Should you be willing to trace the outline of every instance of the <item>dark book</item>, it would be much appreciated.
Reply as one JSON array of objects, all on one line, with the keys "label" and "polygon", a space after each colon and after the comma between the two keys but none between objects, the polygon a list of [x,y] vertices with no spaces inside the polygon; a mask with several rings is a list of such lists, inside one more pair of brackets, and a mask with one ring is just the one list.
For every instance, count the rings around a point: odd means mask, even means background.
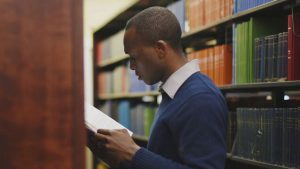
[{"label": "dark book", "polygon": [[260,78],[262,83],[265,79],[266,75],[265,76],[266,72],[266,65],[265,67],[266,63],[265,64],[266,60],[265,58],[266,52],[266,39],[264,38],[262,38],[261,41],[260,57]]},{"label": "dark book", "polygon": [[279,33],[278,36],[278,43],[277,54],[278,52],[277,59],[277,69],[276,73],[279,79],[280,79],[284,76],[283,71],[283,59],[284,61],[283,56],[284,58],[282,50],[283,49],[282,45],[283,47],[283,33]]},{"label": "dark book", "polygon": [[259,59],[258,55],[259,57],[259,48],[260,38],[255,38],[254,43],[255,43],[254,48],[255,46],[254,54],[254,58],[253,60],[254,64],[253,62],[254,67],[253,72],[254,70],[254,82],[258,82],[258,78],[259,76],[258,77],[259,72],[258,74],[259,70],[257,69],[259,69],[259,65],[258,63]]},{"label": "dark book", "polygon": [[272,59],[272,77],[273,81],[276,81],[278,78],[277,73],[276,75],[277,70],[277,66],[278,52],[277,54],[278,48],[278,34],[274,34],[276,35],[273,35],[272,46],[272,57],[271,55]]},{"label": "dark book", "polygon": [[277,108],[273,109],[273,115],[271,127],[272,131],[271,132],[271,163],[279,165],[282,165],[282,155],[281,157],[282,151],[282,117],[283,113],[282,112],[282,108]]},{"label": "dark book", "polygon": [[283,63],[283,79],[286,80],[288,79],[288,32],[283,32],[282,42],[283,40],[282,47]]},{"label": "dark book", "polygon": [[266,81],[271,81],[272,79],[272,72],[273,74],[272,70],[273,66],[272,61],[273,51],[272,47],[273,49],[273,35],[268,35],[270,36],[266,36],[267,45],[266,49],[267,53],[266,58],[266,71],[267,69],[266,76]]}]

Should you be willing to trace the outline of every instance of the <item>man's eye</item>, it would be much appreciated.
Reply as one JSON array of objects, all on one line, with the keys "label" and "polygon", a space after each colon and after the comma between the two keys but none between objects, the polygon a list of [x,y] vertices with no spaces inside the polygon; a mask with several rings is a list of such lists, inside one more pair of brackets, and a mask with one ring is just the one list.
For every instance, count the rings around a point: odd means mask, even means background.
[{"label": "man's eye", "polygon": [[130,61],[135,61],[136,59],[132,57],[130,57]]}]

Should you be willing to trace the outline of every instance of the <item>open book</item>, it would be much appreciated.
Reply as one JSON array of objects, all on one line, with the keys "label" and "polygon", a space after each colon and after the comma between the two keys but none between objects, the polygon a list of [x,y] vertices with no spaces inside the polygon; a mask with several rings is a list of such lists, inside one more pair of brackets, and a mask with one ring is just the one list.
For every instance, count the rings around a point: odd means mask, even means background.
[{"label": "open book", "polygon": [[85,123],[86,127],[96,133],[98,129],[127,129],[127,130],[131,137],[132,136],[132,132],[110,117],[101,111],[90,104],[89,103],[85,103]]}]

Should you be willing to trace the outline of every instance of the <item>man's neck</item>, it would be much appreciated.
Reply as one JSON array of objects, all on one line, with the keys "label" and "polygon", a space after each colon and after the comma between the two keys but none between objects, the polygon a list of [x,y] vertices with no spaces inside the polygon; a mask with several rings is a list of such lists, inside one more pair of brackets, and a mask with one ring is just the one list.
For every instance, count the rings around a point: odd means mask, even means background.
[{"label": "man's neck", "polygon": [[182,54],[176,53],[174,53],[174,55],[168,58],[168,63],[166,68],[166,72],[165,76],[162,80],[163,83],[175,72],[185,64],[188,62],[187,58],[185,57],[183,53]]}]

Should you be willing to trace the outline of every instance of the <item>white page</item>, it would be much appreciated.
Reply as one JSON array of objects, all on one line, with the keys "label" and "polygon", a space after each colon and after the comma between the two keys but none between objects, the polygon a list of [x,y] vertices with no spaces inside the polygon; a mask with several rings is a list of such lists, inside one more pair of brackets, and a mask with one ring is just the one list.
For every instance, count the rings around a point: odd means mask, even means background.
[{"label": "white page", "polygon": [[132,136],[132,132],[110,117],[101,111],[90,104],[86,103],[85,104],[85,123],[86,127],[95,132],[97,132],[98,129],[127,129],[127,130],[131,137]]}]

